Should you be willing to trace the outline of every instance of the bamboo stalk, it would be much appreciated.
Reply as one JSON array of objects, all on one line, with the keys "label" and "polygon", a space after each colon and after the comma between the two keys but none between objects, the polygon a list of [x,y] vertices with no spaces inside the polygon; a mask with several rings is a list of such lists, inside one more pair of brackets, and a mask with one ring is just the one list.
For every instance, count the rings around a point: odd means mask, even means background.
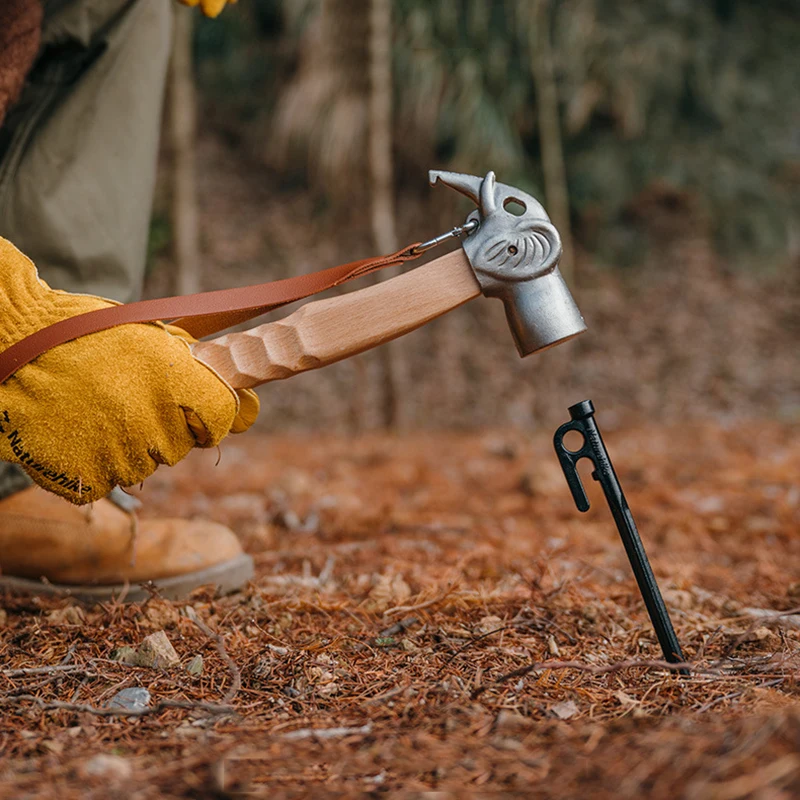
[{"label": "bamboo stalk", "polygon": [[[371,222],[373,239],[380,253],[394,252],[398,246],[395,217],[392,139],[392,10],[390,0],[370,0],[369,71],[370,75],[368,143],[371,196]],[[388,428],[397,428],[404,416],[401,395],[408,369],[401,348],[398,344],[390,344],[377,353],[381,377],[380,408],[383,425]],[[384,281],[396,274],[397,270],[388,271],[377,278]]]},{"label": "bamboo stalk", "polygon": [[547,210],[561,237],[563,252],[560,262],[561,272],[569,283],[574,284],[575,279],[573,242],[571,234],[569,197],[559,118],[558,94],[555,80],[550,30],[552,17],[552,0],[534,0],[534,23],[531,27],[532,70],[535,84],[541,151]]}]

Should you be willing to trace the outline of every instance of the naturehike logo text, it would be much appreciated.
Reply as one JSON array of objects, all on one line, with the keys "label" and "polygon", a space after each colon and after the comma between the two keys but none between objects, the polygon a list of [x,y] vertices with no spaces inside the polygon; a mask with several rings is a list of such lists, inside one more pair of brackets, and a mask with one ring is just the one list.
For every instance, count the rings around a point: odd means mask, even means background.
[{"label": "naturehike logo text", "polygon": [[[81,495],[92,492],[92,487],[82,483],[81,478],[71,477],[62,472],[51,469],[37,461],[25,448],[19,431],[15,429],[6,435],[12,450],[21,465],[38,473],[43,477],[67,490]],[[2,412],[2,418],[5,423],[10,423],[8,412]],[[0,433],[5,433],[7,429],[0,421]]]}]

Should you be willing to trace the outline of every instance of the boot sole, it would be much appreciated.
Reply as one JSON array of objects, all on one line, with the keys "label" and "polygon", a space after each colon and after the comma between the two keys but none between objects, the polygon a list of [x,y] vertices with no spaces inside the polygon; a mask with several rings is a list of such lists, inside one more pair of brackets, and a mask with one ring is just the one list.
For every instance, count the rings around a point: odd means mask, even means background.
[{"label": "boot sole", "polygon": [[[229,594],[242,588],[254,575],[253,559],[248,554],[243,554],[232,560],[201,570],[170,578],[157,579],[147,584],[156,588],[159,595],[167,599],[179,599],[200,586],[215,585],[221,594]],[[127,603],[141,602],[151,597],[151,592],[139,585],[124,584],[114,585],[76,585],[56,584],[39,580],[0,575],[0,591],[4,589],[16,593],[66,597],[71,597],[88,604],[118,600]]]}]

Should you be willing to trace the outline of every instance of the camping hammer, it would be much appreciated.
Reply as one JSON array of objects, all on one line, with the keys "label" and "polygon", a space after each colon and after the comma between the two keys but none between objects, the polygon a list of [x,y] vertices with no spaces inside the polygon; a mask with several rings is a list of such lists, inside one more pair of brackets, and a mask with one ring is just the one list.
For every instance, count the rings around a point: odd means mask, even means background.
[{"label": "camping hammer", "polygon": [[193,345],[194,355],[221,375],[235,388],[249,388],[343,360],[412,331],[481,294],[501,299],[516,346],[522,357],[574,338],[587,328],[557,266],[562,250],[559,234],[539,202],[528,193],[496,181],[493,171],[483,177],[443,171],[429,172],[431,186],[440,182],[469,197],[477,206],[463,226],[418,247],[426,250],[453,236],[464,235],[462,248],[385,282],[344,295],[308,303],[284,319]]}]

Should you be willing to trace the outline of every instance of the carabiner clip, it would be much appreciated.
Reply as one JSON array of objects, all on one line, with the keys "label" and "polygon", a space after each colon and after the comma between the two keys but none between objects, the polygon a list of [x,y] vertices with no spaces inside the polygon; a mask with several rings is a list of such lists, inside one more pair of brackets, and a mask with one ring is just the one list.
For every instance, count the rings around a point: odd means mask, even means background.
[{"label": "carabiner clip", "polygon": [[457,238],[463,235],[469,235],[475,232],[479,226],[478,219],[473,219],[460,226],[455,227],[448,232],[413,247],[410,252],[413,255],[419,255],[435,247],[452,238]]}]

